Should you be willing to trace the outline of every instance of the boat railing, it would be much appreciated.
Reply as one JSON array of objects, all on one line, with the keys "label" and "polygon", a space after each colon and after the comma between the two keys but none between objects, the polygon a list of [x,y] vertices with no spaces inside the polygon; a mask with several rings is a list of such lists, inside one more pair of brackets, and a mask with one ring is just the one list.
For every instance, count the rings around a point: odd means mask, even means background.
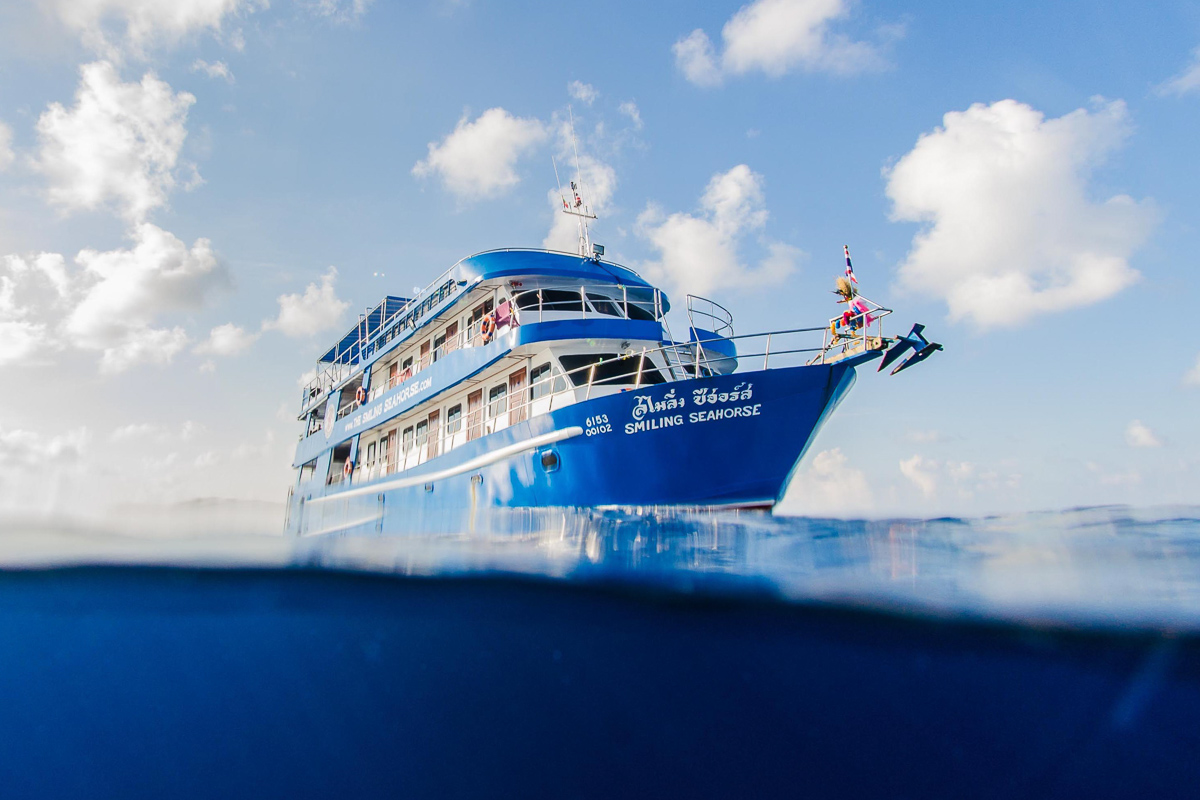
[{"label": "boat railing", "polygon": [[722,338],[728,338],[734,336],[733,319],[732,313],[716,302],[699,296],[688,294],[686,298],[686,305],[690,328],[694,331],[705,331],[713,333]]},{"label": "boat railing", "polygon": [[[522,421],[591,398],[596,387],[626,391],[716,374],[697,343],[671,343],[656,347],[628,348],[614,360],[629,360],[627,371],[614,373],[606,369],[598,380],[597,367],[605,361],[592,362],[567,371],[554,365],[547,374],[520,389],[520,395],[506,393],[502,402],[490,400],[457,416],[453,422],[439,426],[437,433],[398,442],[397,452],[385,461],[378,459],[352,471],[352,482],[356,483],[411,469],[468,441],[486,436]],[[749,347],[738,349],[738,363],[758,366],[757,359],[762,358],[761,369],[801,364],[833,363],[845,357],[883,346],[882,319],[893,311],[872,303],[870,313],[834,318],[827,326],[770,331],[726,337]],[[470,341],[472,330],[463,330],[455,340]],[[342,483],[342,474],[336,471],[329,482]],[[359,405],[350,402],[342,410],[351,411]],[[652,378],[649,371],[659,371],[661,379]]]}]

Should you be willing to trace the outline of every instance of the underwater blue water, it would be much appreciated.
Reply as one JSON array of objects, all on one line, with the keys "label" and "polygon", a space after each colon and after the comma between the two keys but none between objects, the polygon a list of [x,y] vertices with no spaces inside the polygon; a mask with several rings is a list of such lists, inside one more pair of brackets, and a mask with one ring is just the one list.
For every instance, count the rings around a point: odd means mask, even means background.
[{"label": "underwater blue water", "polygon": [[415,521],[409,536],[360,534],[296,540],[200,525],[100,530],[31,523],[4,525],[0,548],[0,785],[5,797],[652,796],[1077,797],[1194,796],[1200,776],[1200,508],[1133,509],[1113,507],[980,519],[841,521],[695,512],[536,510]]}]

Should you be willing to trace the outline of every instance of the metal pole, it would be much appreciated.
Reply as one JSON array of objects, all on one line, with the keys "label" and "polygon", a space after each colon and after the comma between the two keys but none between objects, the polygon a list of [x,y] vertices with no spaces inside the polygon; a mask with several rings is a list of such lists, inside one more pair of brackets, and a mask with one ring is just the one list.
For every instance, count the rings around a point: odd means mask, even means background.
[{"label": "metal pole", "polygon": [[642,375],[643,365],[644,367],[646,347],[643,347],[641,357],[640,355],[637,373],[635,381],[635,390],[639,388]]},{"label": "metal pole", "polygon": [[767,333],[767,339],[766,346],[764,356],[764,365],[763,369],[765,370],[768,368],[770,347],[771,339],[771,333]]},{"label": "metal pole", "polygon": [[585,400],[590,399],[590,392],[592,387],[592,383],[594,379],[594,375],[596,367],[598,364],[598,362],[592,364],[589,370],[589,376],[587,389],[585,393]]}]

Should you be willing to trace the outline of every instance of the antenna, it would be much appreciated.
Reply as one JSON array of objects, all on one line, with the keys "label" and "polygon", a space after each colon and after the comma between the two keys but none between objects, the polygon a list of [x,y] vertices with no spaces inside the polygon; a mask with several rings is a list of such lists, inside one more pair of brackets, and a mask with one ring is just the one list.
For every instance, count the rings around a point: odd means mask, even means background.
[{"label": "antenna", "polygon": [[[598,219],[584,203],[581,197],[582,187],[582,173],[574,128],[573,111],[569,105],[570,127],[576,167],[576,180],[570,182],[572,194],[572,200],[568,201],[566,197],[560,194],[563,204],[563,213],[577,217],[579,229],[579,255],[584,258],[599,257],[593,252],[587,220],[593,220]],[[562,185],[558,175],[556,163],[552,155],[552,162],[560,190]]]}]

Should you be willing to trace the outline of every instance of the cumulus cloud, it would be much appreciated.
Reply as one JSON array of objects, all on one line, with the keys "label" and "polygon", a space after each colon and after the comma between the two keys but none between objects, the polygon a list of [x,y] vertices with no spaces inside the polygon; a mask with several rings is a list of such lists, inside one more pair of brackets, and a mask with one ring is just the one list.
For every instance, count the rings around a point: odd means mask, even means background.
[{"label": "cumulus cloud", "polygon": [[461,118],[453,131],[440,142],[428,143],[428,156],[413,167],[412,173],[419,178],[438,177],[446,189],[465,201],[497,196],[518,183],[520,179],[515,170],[516,161],[549,138],[547,126],[537,119],[515,117],[504,109],[496,107],[486,111],[473,121]]},{"label": "cumulus cloud", "polygon": [[5,429],[0,426],[0,470],[25,472],[47,466],[60,466],[78,461],[83,454],[90,438],[87,428],[83,427],[52,436],[24,429]]},{"label": "cumulus cloud", "polygon": [[1184,379],[1185,384],[1200,386],[1200,355],[1198,355],[1194,366],[1185,374]]},{"label": "cumulus cloud", "polygon": [[218,61],[210,63],[202,59],[197,59],[192,63],[191,72],[203,73],[212,78],[220,78],[231,84],[235,82],[234,77],[227,64],[223,61]]},{"label": "cumulus cloud", "polygon": [[623,115],[629,118],[635,130],[642,131],[643,123],[639,109],[635,102],[631,101],[627,101],[620,104],[618,111]]},{"label": "cumulus cloud", "polygon": [[1098,102],[1092,111],[1080,109],[1055,119],[1012,99],[945,114],[942,126],[920,137],[915,147],[886,172],[888,196],[893,204],[892,219],[922,224],[898,276],[902,287],[946,300],[951,320],[968,320],[981,328],[1016,325],[1037,314],[1093,304],[1112,296],[1140,277],[1127,261],[1153,228],[1155,216],[1151,203],[1120,195],[1098,202],[1089,198],[1088,174],[1127,138],[1130,127],[1124,102]]},{"label": "cumulus cloud", "polygon": [[599,96],[599,92],[591,85],[575,79],[568,84],[568,93],[572,98],[590,106]]},{"label": "cumulus cloud", "polygon": [[923,457],[918,454],[899,462],[900,472],[913,483],[922,493],[927,498],[932,498],[937,492],[938,484],[936,472],[938,464]]},{"label": "cumulus cloud", "polygon": [[44,324],[18,319],[0,319],[0,366],[29,360],[38,352],[39,344],[47,344],[46,328]]},{"label": "cumulus cloud", "polygon": [[39,0],[40,4],[51,11],[69,28],[79,34],[85,44],[108,58],[120,58],[124,53],[143,58],[152,47],[176,45],[189,36],[204,31],[220,34],[225,18],[267,6],[265,0],[121,0]]},{"label": "cumulus cloud", "polygon": [[207,340],[199,344],[194,348],[197,353],[221,356],[231,356],[246,351],[257,339],[259,334],[252,334],[232,322],[213,328]]},{"label": "cumulus cloud", "polygon": [[1126,444],[1134,448],[1153,448],[1162,446],[1162,442],[1156,434],[1147,426],[1139,420],[1135,419],[1128,424],[1125,433]]},{"label": "cumulus cloud", "polygon": [[722,28],[723,51],[719,54],[707,34],[698,28],[676,42],[673,48],[677,66],[688,80],[700,86],[718,86],[727,75],[742,75],[756,70],[776,78],[796,69],[846,74],[881,68],[885,63],[878,46],[849,38],[830,29],[833,24],[849,15],[848,0],[758,0],[740,9]]},{"label": "cumulus cloud", "polygon": [[42,254],[26,259],[10,255],[0,261],[0,365],[30,361],[59,349],[59,343],[45,322],[34,319],[33,308],[54,306],[66,290],[63,260],[58,254]]},{"label": "cumulus cloud", "polygon": [[12,147],[12,132],[11,128],[0,121],[0,171],[7,169],[14,160],[14,153]]},{"label": "cumulus cloud", "polygon": [[338,270],[331,266],[322,278],[320,285],[309,282],[303,294],[286,294],[278,298],[280,310],[276,318],[263,323],[263,330],[277,329],[286,336],[300,338],[337,327],[349,303],[338,298],[334,286]]},{"label": "cumulus cloud", "polygon": [[800,252],[797,248],[777,241],[763,240],[768,254],[754,268],[743,264],[738,255],[739,244],[748,233],[763,231],[768,218],[762,177],[743,164],[712,177],[701,199],[698,214],[677,212],[668,216],[658,206],[650,205],[638,217],[637,230],[660,254],[659,260],[642,265],[648,275],[694,293],[704,293],[719,287],[776,283],[789,275],[795,268]]},{"label": "cumulus cloud", "polygon": [[123,83],[111,62],[97,62],[81,66],[81,80],[72,109],[53,102],[37,121],[40,148],[35,165],[49,180],[48,199],[65,210],[95,209],[110,203],[128,220],[142,222],[149,211],[164,204],[177,182],[178,156],[185,140],[187,112],[196,98],[187,92],[173,93],[169,85],[148,72],[138,83]]},{"label": "cumulus cloud", "polygon": [[1156,88],[1160,95],[1173,95],[1180,96],[1200,90],[1200,46],[1192,51],[1190,64],[1181,72]]},{"label": "cumulus cloud", "polygon": [[102,351],[101,369],[107,372],[119,372],[141,362],[166,364],[187,345],[188,337],[182,328],[158,329],[151,326],[160,314],[170,311],[193,310],[201,307],[213,290],[228,284],[228,274],[218,260],[207,239],[199,239],[189,248],[174,235],[149,223],[144,223],[134,228],[132,248],[103,252],[83,250],[74,259],[83,268],[81,298],[65,321],[62,332],[78,348]]},{"label": "cumulus cloud", "polygon": [[859,515],[873,507],[873,498],[866,477],[862,470],[852,467],[839,447],[817,453],[811,460],[809,466],[797,473],[790,485],[781,512],[786,514],[797,513],[811,516],[824,515]]}]

